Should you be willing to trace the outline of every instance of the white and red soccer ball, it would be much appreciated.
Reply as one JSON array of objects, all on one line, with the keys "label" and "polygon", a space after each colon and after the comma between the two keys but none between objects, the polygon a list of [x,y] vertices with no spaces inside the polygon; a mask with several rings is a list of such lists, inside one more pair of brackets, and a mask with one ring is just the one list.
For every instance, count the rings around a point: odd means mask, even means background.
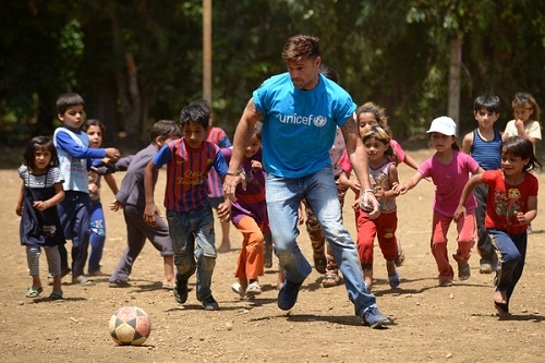
[{"label": "white and red soccer ball", "polygon": [[138,307],[134,306],[125,306],[117,310],[111,317],[109,323],[109,328],[112,339],[119,345],[141,345],[146,341],[150,334],[151,330],[151,322],[145,311]]}]

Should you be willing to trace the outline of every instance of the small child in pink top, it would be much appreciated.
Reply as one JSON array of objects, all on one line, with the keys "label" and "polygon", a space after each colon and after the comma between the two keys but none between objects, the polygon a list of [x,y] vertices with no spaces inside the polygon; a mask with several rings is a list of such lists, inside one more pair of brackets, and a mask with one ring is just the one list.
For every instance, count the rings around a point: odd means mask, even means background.
[{"label": "small child in pink top", "polygon": [[[437,264],[439,275],[439,286],[451,286],[454,274],[448,258],[447,241],[447,233],[460,199],[464,185],[469,179],[469,174],[479,174],[484,171],[471,156],[461,153],[456,143],[456,124],[451,118],[444,116],[433,120],[427,132],[430,136],[431,143],[436,153],[420,165],[417,172],[405,183],[394,188],[399,194],[404,194],[418,184],[422,179],[430,177],[436,186],[435,195],[433,206],[434,211],[432,228],[431,249]],[[458,279],[463,280],[470,278],[470,268],[468,262],[471,250],[474,244],[475,228],[475,222],[474,211],[476,207],[475,197],[471,196],[464,205],[468,214],[460,216],[456,221],[458,234],[458,246],[457,253],[451,256],[458,262]]]}]

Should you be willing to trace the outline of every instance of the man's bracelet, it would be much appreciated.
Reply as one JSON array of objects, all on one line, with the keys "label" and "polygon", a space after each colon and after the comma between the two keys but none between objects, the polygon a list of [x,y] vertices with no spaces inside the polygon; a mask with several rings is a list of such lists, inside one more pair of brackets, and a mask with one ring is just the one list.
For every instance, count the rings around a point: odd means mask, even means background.
[{"label": "man's bracelet", "polygon": [[226,175],[233,176],[245,175],[245,174],[244,170],[240,169],[234,172],[227,172]]},{"label": "man's bracelet", "polygon": [[368,189],[364,190],[364,193],[374,193],[374,190],[372,189]]}]

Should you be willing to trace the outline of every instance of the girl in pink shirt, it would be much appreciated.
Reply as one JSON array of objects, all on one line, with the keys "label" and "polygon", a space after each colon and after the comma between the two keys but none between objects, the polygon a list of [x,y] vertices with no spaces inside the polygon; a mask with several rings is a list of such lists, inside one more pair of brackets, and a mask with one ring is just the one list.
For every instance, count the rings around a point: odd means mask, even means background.
[{"label": "girl in pink shirt", "polygon": [[474,211],[477,203],[472,195],[465,204],[467,214],[456,219],[453,218],[465,184],[469,179],[469,174],[479,174],[484,171],[471,156],[461,153],[456,143],[456,123],[450,118],[444,116],[434,119],[428,132],[433,148],[437,151],[434,155],[421,164],[416,173],[405,183],[394,188],[398,193],[403,194],[416,186],[422,179],[430,177],[436,186],[433,207],[434,211],[432,228],[431,249],[437,264],[439,275],[439,286],[451,286],[454,274],[452,267],[449,262],[447,246],[447,235],[450,224],[454,219],[457,226],[458,236],[457,240],[458,246],[457,253],[451,256],[458,262],[458,279],[463,280],[470,278],[470,268],[468,262],[474,242],[475,230]]}]

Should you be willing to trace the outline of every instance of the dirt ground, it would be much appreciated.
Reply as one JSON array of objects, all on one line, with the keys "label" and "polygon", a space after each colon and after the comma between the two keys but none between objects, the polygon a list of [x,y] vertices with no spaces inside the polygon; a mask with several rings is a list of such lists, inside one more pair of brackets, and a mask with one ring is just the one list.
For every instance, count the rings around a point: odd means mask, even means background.
[{"label": "dirt ground", "polygon": [[[541,265],[545,259],[545,250],[541,245],[545,228],[543,202],[539,207],[539,215],[532,225],[534,233],[529,236],[528,254],[524,273],[511,302],[512,318],[500,321],[494,314],[492,276],[478,273],[478,256],[475,249],[471,261],[471,278],[447,288],[438,287],[436,266],[429,247],[433,185],[424,181],[412,191],[398,199],[399,235],[403,244],[407,262],[399,269],[402,279],[400,289],[392,290],[388,285],[384,263],[379,248],[375,249],[375,293],[381,310],[396,320],[397,325],[379,331],[363,327],[360,319],[353,315],[353,306],[348,300],[344,285],[327,289],[320,287],[321,275],[315,271],[305,280],[297,305],[287,314],[276,307],[276,263],[261,280],[264,293],[253,302],[239,300],[230,290],[241,240],[238,232],[231,227],[232,251],[218,256],[212,288],[221,310],[213,312],[204,311],[191,291],[186,305],[178,305],[169,291],[161,289],[162,259],[149,243],[135,264],[129,289],[108,288],[107,278],[102,278],[92,287],[64,284],[64,300],[50,302],[47,298],[29,299],[23,296],[31,281],[27,271],[25,252],[19,241],[19,218],[14,211],[20,183],[14,168],[0,170],[0,188],[2,234],[0,256],[4,266],[0,271],[0,300],[1,308],[0,349],[3,362],[229,362],[495,362],[545,362],[545,306],[545,272]],[[109,336],[108,321],[114,311],[123,305],[135,305],[144,309],[152,319],[152,334],[143,347],[117,346]],[[102,264],[104,272],[112,272],[125,245],[125,229],[122,214],[106,210],[107,237]],[[354,194],[349,193],[344,211],[346,227],[355,236],[353,211],[349,208]],[[298,242],[308,259],[312,258],[308,237],[303,228]],[[431,149],[410,152],[419,162],[431,155]],[[400,166],[400,180],[406,180],[414,172],[405,166]],[[106,205],[113,199],[106,185],[101,193]],[[40,264],[44,285],[47,274],[45,255]],[[157,188],[157,200],[161,199],[164,173]],[[449,249],[454,254],[455,240],[451,230]],[[545,174],[539,174],[541,185],[545,185]],[[51,287],[45,286],[43,296],[48,296]],[[120,182],[124,173],[118,173],[115,178]]]}]

